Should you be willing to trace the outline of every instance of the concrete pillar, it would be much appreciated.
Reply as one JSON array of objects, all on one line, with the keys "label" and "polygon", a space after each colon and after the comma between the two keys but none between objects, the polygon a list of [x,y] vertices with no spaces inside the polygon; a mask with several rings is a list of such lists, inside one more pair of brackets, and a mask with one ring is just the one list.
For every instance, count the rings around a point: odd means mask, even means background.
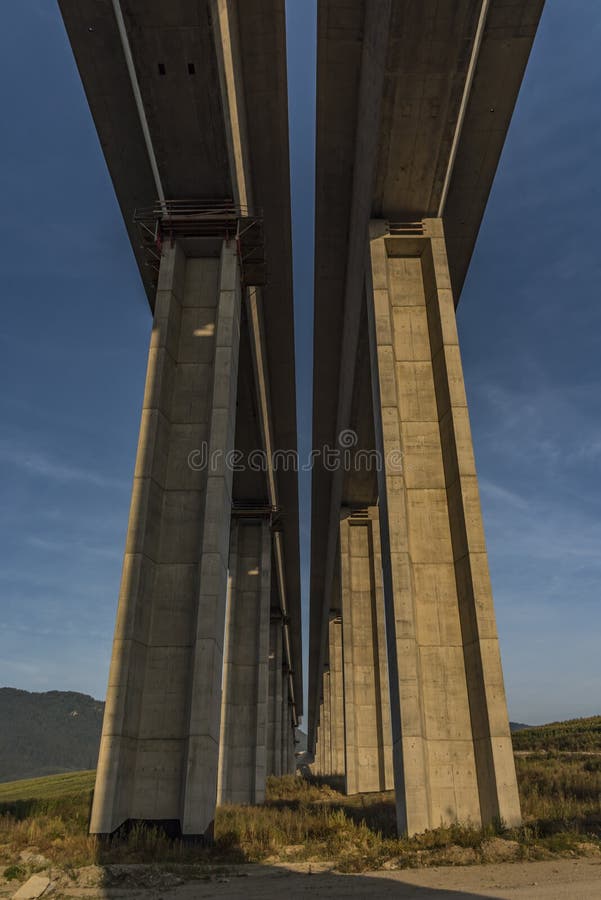
[{"label": "concrete pillar", "polygon": [[283,681],[282,674],[283,652],[283,624],[280,610],[272,612],[270,624],[269,681],[268,753],[267,758],[267,775],[282,775],[282,701]]},{"label": "concrete pillar", "polygon": [[325,774],[323,760],[324,756],[323,749],[323,703],[320,704],[319,722],[317,726],[316,733],[315,749],[314,762],[312,768],[312,774],[319,776]]},{"label": "concrete pillar", "polygon": [[[231,474],[223,464],[223,456],[234,444],[241,288],[235,244],[224,243],[220,258],[186,258],[180,246],[165,243],[161,261],[115,635],[90,831],[107,835],[129,820],[158,821],[174,831],[198,836],[210,833],[215,808],[219,731],[221,677],[231,496]],[[202,465],[201,449],[204,445],[222,456],[214,470]],[[195,452],[196,465],[189,465],[190,453]]]},{"label": "concrete pillar", "polygon": [[223,681],[219,783],[219,804],[252,804],[264,802],[265,795],[267,753],[269,630],[271,584],[271,535],[268,521],[242,521],[232,523],[229,565],[230,582]]},{"label": "concrete pillar", "polygon": [[376,443],[385,464],[379,473],[379,494],[398,823],[399,831],[417,832],[456,820],[480,825],[498,817],[513,826],[521,820],[466,401],[442,225],[439,220],[425,220],[422,235],[388,237],[385,223],[371,222],[367,293]]},{"label": "concrete pillar", "polygon": [[290,708],[290,729],[289,733],[290,737],[289,746],[289,773],[294,775],[296,772],[296,731],[294,723],[292,705]]},{"label": "concrete pillar", "polygon": [[325,744],[324,723],[323,700],[320,704],[320,722],[318,730],[318,773],[321,777],[326,774],[325,767]]},{"label": "concrete pillar", "polygon": [[330,685],[330,676],[329,669],[323,672],[322,680],[323,684],[322,729],[322,745],[323,761],[322,759],[323,774],[328,776],[332,774],[331,735]]},{"label": "concrete pillar", "polygon": [[289,770],[289,760],[288,737],[290,720],[289,681],[288,667],[285,663],[282,668],[282,696],[281,729],[281,768],[280,770],[282,775],[288,774]]},{"label": "concrete pillar", "polygon": [[379,534],[378,511],[370,508],[366,513],[353,515],[343,510],[340,527],[341,590],[343,644],[345,751],[346,790],[348,794],[388,790],[393,786],[390,717]]},{"label": "concrete pillar", "polygon": [[345,772],[344,699],[343,664],[342,629],[342,618],[338,614],[329,621],[329,678],[330,712],[331,776],[343,776]]}]

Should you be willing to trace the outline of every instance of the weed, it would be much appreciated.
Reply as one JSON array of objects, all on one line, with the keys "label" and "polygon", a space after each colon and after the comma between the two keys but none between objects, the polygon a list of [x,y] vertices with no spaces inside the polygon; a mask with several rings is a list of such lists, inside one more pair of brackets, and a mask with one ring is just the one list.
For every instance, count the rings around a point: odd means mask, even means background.
[{"label": "weed", "polygon": [[101,841],[87,833],[92,783],[90,772],[63,778],[62,794],[50,778],[28,782],[22,792],[17,784],[0,786],[0,861],[20,879],[27,872],[16,864],[20,852],[30,846],[69,873],[87,864],[150,863],[197,873],[194,877],[205,877],[214,866],[269,860],[292,861],[334,860],[339,872],[360,872],[389,864],[399,867],[440,864],[465,864],[493,857],[499,838],[508,852],[524,860],[578,852],[581,843],[601,845],[601,768],[588,756],[579,753],[568,756],[548,754],[516,758],[524,821],[522,828],[507,830],[499,823],[483,828],[447,824],[410,839],[396,836],[394,798],[392,792],[347,797],[329,785],[291,776],[268,779],[266,803],[260,806],[225,806],[217,809],[214,847],[208,848],[170,839],[159,829],[137,825],[117,840]]}]

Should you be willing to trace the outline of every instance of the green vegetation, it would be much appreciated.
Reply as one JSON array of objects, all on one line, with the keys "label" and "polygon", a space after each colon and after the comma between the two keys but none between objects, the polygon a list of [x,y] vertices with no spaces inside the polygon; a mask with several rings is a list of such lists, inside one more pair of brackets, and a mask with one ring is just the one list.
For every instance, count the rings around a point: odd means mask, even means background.
[{"label": "green vegetation", "polygon": [[3,726],[0,730],[0,783],[18,779],[33,778],[63,772],[76,771],[95,768],[97,761],[104,704],[82,693],[54,691],[35,693],[9,688],[0,688],[0,721]]},{"label": "green vegetation", "polygon": [[601,753],[601,715],[588,718],[584,718],[554,723],[537,727],[532,727],[517,731],[512,734],[513,745],[515,751],[552,751],[575,752],[596,752]]},{"label": "green vegetation", "polygon": [[3,873],[4,877],[7,881],[16,880],[23,880],[27,874],[27,870],[22,866],[17,865],[13,865],[6,868]]},{"label": "green vegetation", "polygon": [[552,832],[560,827],[583,833],[588,832],[601,836],[601,758],[582,754],[565,755],[549,753],[544,755],[529,755],[515,758],[520,789],[523,818],[527,822],[535,822],[540,827]]},{"label": "green vegetation", "polygon": [[177,871],[184,865],[189,872],[206,872],[208,866],[264,861],[305,861],[334,860],[338,871],[353,872],[382,867],[411,867],[427,865],[462,865],[486,860],[531,859],[586,852],[601,853],[601,761],[583,754],[570,756],[549,755],[517,757],[517,765],[525,824],[520,829],[442,827],[412,839],[397,839],[392,793],[346,797],[329,787],[291,776],[269,779],[267,802],[261,807],[224,807],[217,811],[214,848],[192,847],[180,841],[171,841],[155,829],[136,827],[120,842],[105,843],[86,834],[94,772],[83,772],[0,786],[0,868],[16,877],[32,872],[32,866],[23,871],[22,852],[32,848],[54,866],[69,872],[88,864],[143,863],[153,864],[157,861]]},{"label": "green vegetation", "polygon": [[20,801],[34,799],[41,801],[59,798],[76,794],[82,794],[93,790],[95,778],[95,770],[89,770],[62,774],[27,780],[21,780],[12,782],[0,783],[0,809],[11,801]]}]

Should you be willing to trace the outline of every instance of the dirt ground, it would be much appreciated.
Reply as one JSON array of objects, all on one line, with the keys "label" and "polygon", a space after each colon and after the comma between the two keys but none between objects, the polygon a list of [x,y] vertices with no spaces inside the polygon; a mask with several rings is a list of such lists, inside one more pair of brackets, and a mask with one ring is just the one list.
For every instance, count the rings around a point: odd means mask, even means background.
[{"label": "dirt ground", "polygon": [[[142,867],[120,867],[120,872],[113,872],[111,886],[103,887],[98,884],[105,874],[94,866],[80,871],[75,881],[68,884],[60,877],[43,896],[49,898],[87,898],[93,900],[192,900],[207,898],[244,898],[248,900],[294,900],[307,897],[334,898],[390,897],[415,900],[459,900],[463,898],[496,898],[500,900],[601,900],[601,860],[585,858],[428,869],[373,872],[359,875],[340,875],[329,871],[326,864],[297,864],[266,866],[256,865],[231,868],[226,872],[209,874],[198,880],[183,882],[179,877],[166,873],[142,871]],[[19,884],[3,882],[0,886],[0,898],[12,897]],[[132,878],[131,871],[140,869]]]}]

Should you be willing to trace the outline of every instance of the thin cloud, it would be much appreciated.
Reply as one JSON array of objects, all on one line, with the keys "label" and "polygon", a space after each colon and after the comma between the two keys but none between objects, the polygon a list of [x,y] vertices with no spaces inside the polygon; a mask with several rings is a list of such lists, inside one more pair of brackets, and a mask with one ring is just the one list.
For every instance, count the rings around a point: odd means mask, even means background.
[{"label": "thin cloud", "polygon": [[25,450],[6,441],[0,441],[0,463],[13,466],[33,476],[53,481],[65,483],[77,482],[100,488],[110,488],[120,490],[127,489],[128,485],[124,480],[104,475],[96,471],[78,467],[64,463],[38,451]]},{"label": "thin cloud", "polygon": [[108,559],[119,560],[123,554],[113,548],[91,545],[80,540],[63,540],[49,539],[37,536],[30,536],[25,539],[28,545],[37,549],[53,553],[68,553],[77,552],[97,556]]}]

